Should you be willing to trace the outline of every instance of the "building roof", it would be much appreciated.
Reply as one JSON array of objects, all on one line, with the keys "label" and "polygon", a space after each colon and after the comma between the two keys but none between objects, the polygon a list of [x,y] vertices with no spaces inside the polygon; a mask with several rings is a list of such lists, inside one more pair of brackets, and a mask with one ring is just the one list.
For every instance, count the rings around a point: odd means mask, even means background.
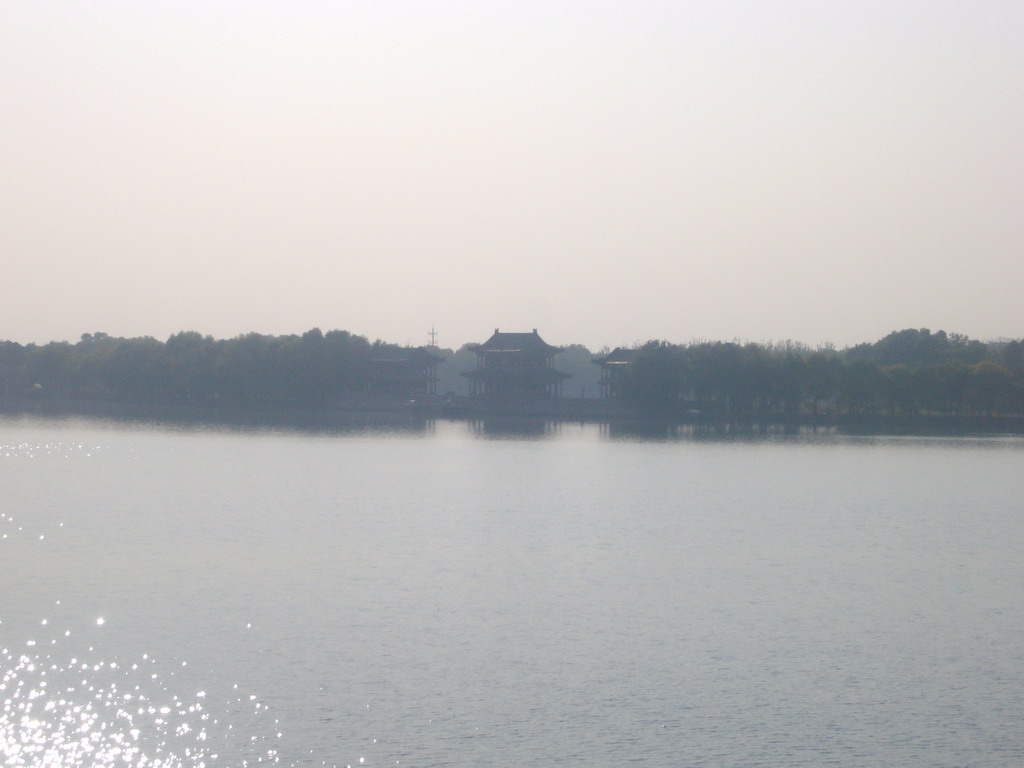
[{"label": "building roof", "polygon": [[610,353],[603,357],[596,358],[593,362],[600,365],[628,365],[634,362],[638,356],[639,350],[633,349],[626,349],[621,347],[617,347]]},{"label": "building roof", "polygon": [[562,349],[548,344],[539,336],[536,328],[531,333],[513,332],[501,332],[496,328],[494,334],[483,344],[477,345],[476,350],[480,352],[507,353],[520,353],[524,352],[549,354],[558,352]]}]

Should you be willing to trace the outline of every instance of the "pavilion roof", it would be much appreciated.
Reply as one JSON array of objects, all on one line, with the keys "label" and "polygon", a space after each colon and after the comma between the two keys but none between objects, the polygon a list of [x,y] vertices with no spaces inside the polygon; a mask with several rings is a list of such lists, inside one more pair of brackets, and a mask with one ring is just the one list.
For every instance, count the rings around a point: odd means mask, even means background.
[{"label": "pavilion roof", "polygon": [[635,362],[639,351],[635,349],[630,349],[618,347],[605,356],[595,359],[594,362],[601,365],[627,365]]},{"label": "pavilion roof", "polygon": [[536,329],[531,332],[502,332],[496,328],[494,334],[485,342],[477,346],[477,350],[483,352],[496,352],[509,353],[520,352],[543,353],[555,353],[561,351],[561,348],[547,344],[539,335]]}]

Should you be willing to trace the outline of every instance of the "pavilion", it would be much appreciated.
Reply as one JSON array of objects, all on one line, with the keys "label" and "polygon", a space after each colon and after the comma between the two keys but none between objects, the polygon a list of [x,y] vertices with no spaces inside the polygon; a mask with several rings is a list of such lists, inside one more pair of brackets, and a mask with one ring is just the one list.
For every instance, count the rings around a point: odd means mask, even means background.
[{"label": "pavilion", "polygon": [[485,342],[472,348],[477,357],[476,369],[461,374],[469,379],[471,396],[480,397],[515,398],[561,397],[563,381],[571,376],[554,368],[554,356],[562,349],[546,343],[534,328],[531,333],[505,332],[495,329],[494,334]]}]

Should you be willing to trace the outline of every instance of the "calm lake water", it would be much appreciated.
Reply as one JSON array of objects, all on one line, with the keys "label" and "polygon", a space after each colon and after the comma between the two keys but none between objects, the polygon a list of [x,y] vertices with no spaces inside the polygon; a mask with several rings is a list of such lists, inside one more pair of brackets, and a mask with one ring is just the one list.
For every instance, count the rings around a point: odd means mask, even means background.
[{"label": "calm lake water", "polygon": [[629,437],[593,425],[513,430],[445,421],[405,430],[320,433],[280,430],[197,429],[7,418],[0,421],[0,747],[5,765],[75,765],[239,766],[261,762],[319,766],[1020,766],[1024,760],[1024,439],[861,438],[808,435],[746,439]]}]

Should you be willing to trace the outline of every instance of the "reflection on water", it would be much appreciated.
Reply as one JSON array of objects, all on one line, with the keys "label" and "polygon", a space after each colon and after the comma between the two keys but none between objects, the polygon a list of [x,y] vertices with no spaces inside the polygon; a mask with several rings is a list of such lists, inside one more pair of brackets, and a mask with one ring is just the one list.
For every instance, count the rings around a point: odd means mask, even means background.
[{"label": "reflection on water", "polygon": [[[298,420],[293,417],[276,420],[264,418],[253,422],[238,420],[233,422],[201,423],[186,420],[162,421],[111,419],[84,419],[77,417],[38,419],[26,417],[0,420],[0,424],[30,424],[60,430],[118,431],[127,429],[157,434],[214,434],[247,436],[301,435],[328,438],[364,437],[419,438],[463,436],[501,440],[548,440],[556,438],[652,442],[793,440],[815,442],[847,438],[938,437],[930,433],[891,435],[885,431],[790,424],[727,423],[679,424],[656,419],[641,419],[594,423],[523,417],[495,417],[472,419],[430,419],[412,415],[368,414],[362,417],[326,424],[321,420]],[[89,443],[53,441],[41,442],[0,442],[0,457],[40,458],[98,454],[108,448],[98,441]]]},{"label": "reflection on water", "polygon": [[749,440],[785,438],[805,438],[834,437],[840,434],[839,428],[832,426],[810,426],[791,424],[731,423],[725,422],[718,423],[680,424],[657,420],[634,420],[599,424],[599,432],[601,437],[613,440],[666,441]]},{"label": "reflection on water", "polygon": [[469,420],[467,423],[470,433],[477,437],[501,439],[545,439],[559,436],[564,423],[542,418],[514,417],[495,417]]},{"label": "reflection on water", "polygon": [[[139,430],[159,432],[246,434],[299,434],[329,437],[369,436],[422,437],[456,433],[495,439],[546,439],[590,433],[609,440],[656,441],[752,440],[786,438],[817,439],[840,437],[980,437],[1021,436],[1016,432],[1000,432],[997,425],[978,420],[860,417],[837,424],[788,422],[726,421],[711,420],[681,423],[655,418],[625,418],[602,421],[583,421],[522,416],[495,416],[472,418],[440,418],[412,409],[405,411],[332,412],[328,414],[298,411],[247,413],[220,413],[213,419],[176,413],[87,417],[72,415],[0,415],[0,426],[48,427],[59,430]],[[30,450],[43,454],[82,446],[0,444],[0,457]]]},{"label": "reflection on water", "polygon": [[[26,415],[11,416],[0,413],[0,428],[9,428],[102,431],[133,430],[164,433],[279,434],[301,434],[331,436],[379,435],[384,434],[411,437],[432,435],[438,421],[416,413],[348,413],[333,415],[328,418],[320,414],[289,413],[276,414],[271,413],[249,414],[220,414],[216,420],[170,414],[163,416],[148,414],[135,417],[120,415],[113,417],[85,417],[73,414],[40,416]],[[17,446],[0,444],[0,456],[7,450],[18,451]],[[33,450],[46,450],[48,446],[32,446]]]}]

